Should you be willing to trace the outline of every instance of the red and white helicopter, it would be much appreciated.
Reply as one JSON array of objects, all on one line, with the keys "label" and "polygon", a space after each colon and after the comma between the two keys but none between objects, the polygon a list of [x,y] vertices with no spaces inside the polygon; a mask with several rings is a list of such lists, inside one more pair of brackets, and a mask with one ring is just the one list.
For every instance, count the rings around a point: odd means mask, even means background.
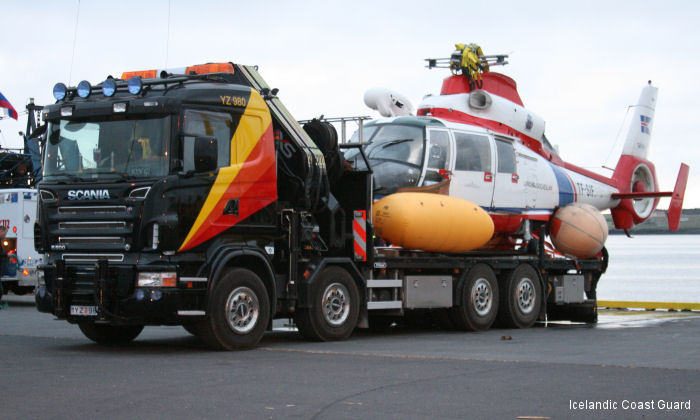
[{"label": "red and white helicopter", "polygon": [[615,226],[626,231],[651,217],[661,197],[671,197],[668,213],[669,226],[672,231],[678,228],[689,167],[682,163],[674,190],[670,192],[659,192],[654,165],[647,158],[658,89],[649,82],[640,95],[620,158],[612,176],[607,177],[566,162],[558,155],[545,136],[543,119],[524,107],[514,80],[502,74],[490,71],[490,66],[506,64],[506,55],[486,56],[476,44],[458,44],[450,58],[428,60],[428,67],[448,67],[453,74],[444,80],[440,94],[423,98],[414,116],[409,102],[402,95],[380,88],[370,89],[365,95],[365,103],[386,117],[365,124],[362,132],[365,152],[373,167],[376,194],[385,195],[403,191],[431,191],[465,199],[480,206],[490,214],[494,222],[496,243],[513,243],[514,238],[530,235],[530,230],[548,223],[556,211],[574,203],[589,204],[599,210],[610,209]]}]

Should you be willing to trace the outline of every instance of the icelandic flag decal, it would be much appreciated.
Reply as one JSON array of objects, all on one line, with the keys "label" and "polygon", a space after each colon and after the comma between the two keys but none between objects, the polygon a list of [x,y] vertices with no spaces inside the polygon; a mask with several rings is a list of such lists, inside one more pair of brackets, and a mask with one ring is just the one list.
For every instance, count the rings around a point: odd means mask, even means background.
[{"label": "icelandic flag decal", "polygon": [[0,108],[6,108],[10,117],[16,120],[18,119],[18,114],[17,112],[7,99],[6,99],[2,93],[0,93]]},{"label": "icelandic flag decal", "polygon": [[640,114],[641,126],[641,132],[650,135],[650,132],[649,125],[651,121],[651,118],[647,116],[641,115]]}]

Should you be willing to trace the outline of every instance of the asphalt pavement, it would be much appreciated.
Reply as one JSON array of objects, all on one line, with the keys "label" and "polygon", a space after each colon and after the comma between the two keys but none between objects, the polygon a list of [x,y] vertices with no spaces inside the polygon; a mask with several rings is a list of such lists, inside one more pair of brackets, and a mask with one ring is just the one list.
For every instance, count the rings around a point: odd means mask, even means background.
[{"label": "asphalt pavement", "polygon": [[150,418],[185,419],[293,418],[308,419],[501,419],[620,418],[700,418],[700,313],[658,312],[603,312],[598,326],[550,322],[527,330],[494,329],[481,334],[396,328],[381,333],[357,331],[347,342],[309,343],[278,321],[276,331],[267,333],[257,349],[229,352],[212,351],[180,327],[147,327],[131,345],[120,347],[101,347],[84,338],[76,326],[36,311],[31,296],[6,295],[2,300],[9,305],[0,311],[0,419]]}]

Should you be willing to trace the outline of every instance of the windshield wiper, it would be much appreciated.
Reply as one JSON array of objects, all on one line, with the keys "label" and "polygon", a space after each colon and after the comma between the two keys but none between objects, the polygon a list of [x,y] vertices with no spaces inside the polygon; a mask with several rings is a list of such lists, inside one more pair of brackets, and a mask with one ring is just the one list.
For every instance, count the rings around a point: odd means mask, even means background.
[{"label": "windshield wiper", "polygon": [[400,139],[394,140],[381,144],[381,147],[382,149],[387,147],[402,143],[409,141],[413,141],[415,139],[411,138],[408,138],[404,139]]}]

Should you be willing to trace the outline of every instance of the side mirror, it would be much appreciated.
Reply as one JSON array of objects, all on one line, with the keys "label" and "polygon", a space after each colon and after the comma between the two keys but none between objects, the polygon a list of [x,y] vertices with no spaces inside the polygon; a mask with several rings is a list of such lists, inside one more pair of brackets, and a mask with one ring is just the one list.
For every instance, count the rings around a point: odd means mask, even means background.
[{"label": "side mirror", "polygon": [[218,156],[218,150],[217,139],[213,137],[196,137],[194,144],[194,166],[195,172],[207,172],[215,170],[217,168]]}]

